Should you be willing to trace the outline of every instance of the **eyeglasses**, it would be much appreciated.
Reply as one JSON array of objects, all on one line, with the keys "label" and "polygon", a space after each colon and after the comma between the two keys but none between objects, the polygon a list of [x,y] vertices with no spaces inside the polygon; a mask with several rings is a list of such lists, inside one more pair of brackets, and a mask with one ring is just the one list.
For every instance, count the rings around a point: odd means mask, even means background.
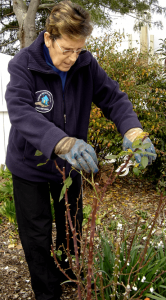
[{"label": "eyeglasses", "polygon": [[57,44],[61,51],[62,51],[63,55],[69,56],[73,54],[74,53],[76,53],[78,56],[81,52],[82,51],[86,51],[86,49],[80,48],[82,49],[74,50],[62,50],[62,49],[56,40],[55,38],[54,40]]}]

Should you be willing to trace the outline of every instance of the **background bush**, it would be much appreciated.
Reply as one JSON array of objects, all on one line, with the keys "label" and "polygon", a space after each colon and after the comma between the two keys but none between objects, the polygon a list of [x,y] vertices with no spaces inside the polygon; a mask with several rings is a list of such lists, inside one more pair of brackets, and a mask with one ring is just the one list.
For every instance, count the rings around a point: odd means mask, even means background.
[{"label": "background bush", "polygon": [[0,176],[1,180],[0,185],[0,217],[2,216],[6,217],[9,221],[10,222],[16,224],[16,216],[14,200],[13,194],[13,190],[12,175],[10,171],[9,171],[7,167],[4,171],[3,167],[1,170],[0,168]]},{"label": "background bush", "polygon": [[[161,185],[165,185],[166,153],[166,80],[164,76],[164,69],[162,65],[157,62],[155,57],[153,57],[148,53],[141,54],[134,49],[125,50],[122,52],[118,52],[118,44],[122,42],[123,37],[116,33],[111,36],[107,35],[103,37],[92,39],[89,42],[88,49],[96,58],[99,64],[107,73],[112,79],[118,81],[121,90],[127,93],[129,98],[133,105],[133,108],[137,115],[145,131],[149,133],[151,139],[156,149],[158,155],[156,161],[144,172],[144,176],[149,177],[149,179],[154,181],[155,183],[162,177],[160,181]],[[100,161],[109,153],[116,154],[120,152],[122,147],[122,137],[117,131],[116,127],[113,122],[106,120],[100,109],[93,105],[90,118],[90,122],[88,136],[88,141],[95,149],[98,155]]]}]

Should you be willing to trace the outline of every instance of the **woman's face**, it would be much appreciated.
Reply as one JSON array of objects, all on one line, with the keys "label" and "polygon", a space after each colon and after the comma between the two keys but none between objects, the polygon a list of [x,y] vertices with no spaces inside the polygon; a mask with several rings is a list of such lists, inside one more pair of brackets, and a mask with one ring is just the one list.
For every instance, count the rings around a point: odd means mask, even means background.
[{"label": "woman's face", "polygon": [[82,49],[85,45],[85,39],[76,40],[76,41],[70,39],[65,35],[61,38],[57,39],[56,41],[52,41],[49,36],[51,35],[47,32],[45,32],[44,36],[45,44],[47,47],[54,66],[58,69],[62,71],[67,72],[76,61],[79,55],[78,53],[71,53],[63,54],[62,50],[63,51],[68,50],[78,50]]}]

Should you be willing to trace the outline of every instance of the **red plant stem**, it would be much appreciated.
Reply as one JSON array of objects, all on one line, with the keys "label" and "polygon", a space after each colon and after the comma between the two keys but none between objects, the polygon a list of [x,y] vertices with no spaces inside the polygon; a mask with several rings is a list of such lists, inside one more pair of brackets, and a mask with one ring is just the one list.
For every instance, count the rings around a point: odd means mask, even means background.
[{"label": "red plant stem", "polygon": [[91,285],[92,271],[93,255],[94,237],[95,230],[96,226],[95,224],[97,209],[97,199],[96,197],[94,198],[92,214],[91,225],[90,241],[89,246],[89,250],[88,267],[87,284],[87,300],[90,300],[91,298]]},{"label": "red plant stem", "polygon": [[160,199],[157,210],[155,214],[155,215],[150,231],[148,235],[144,250],[141,256],[142,258],[141,263],[140,261],[140,265],[141,267],[144,259],[144,256],[147,251],[147,249],[151,235],[153,229],[155,225],[155,224],[160,212],[162,203],[163,203],[163,195],[161,192],[160,197]]},{"label": "red plant stem", "polygon": [[71,281],[77,283],[77,281],[70,278],[61,267],[58,261],[54,252],[53,246],[51,244],[51,250],[55,261],[61,272]]},{"label": "red plant stem", "polygon": [[[69,233],[68,222],[67,213],[67,209],[65,214],[66,220],[66,230],[67,246],[67,256],[69,260],[69,263],[71,269],[72,267],[72,259],[70,254],[69,243]],[[56,161],[54,161],[56,167],[61,174],[62,174],[63,178],[63,183],[65,180],[65,178],[63,170],[62,172],[58,165]]]},{"label": "red plant stem", "polygon": [[96,279],[94,279],[95,294],[96,300],[98,300],[97,296],[96,285]]},{"label": "red plant stem", "polygon": [[[67,191],[66,189],[65,194],[65,201],[67,212],[67,214],[69,222],[70,227],[73,237],[74,248],[76,260],[77,271],[78,273],[77,278],[79,279],[77,283],[78,287],[78,295],[80,300],[82,299],[81,294],[80,281],[80,277],[79,272],[80,274],[79,265],[79,259],[78,250],[77,241],[76,232],[76,228],[74,228],[72,223],[69,207]],[[65,168],[63,168],[63,181],[65,181]]]},{"label": "red plant stem", "polygon": [[63,177],[63,172],[59,167],[55,159],[54,162],[54,163],[56,167],[58,170],[62,175]]},{"label": "red plant stem", "polygon": [[[81,293],[80,283],[80,279],[79,272],[80,274],[79,267],[79,263],[78,248],[77,243],[76,230],[73,226],[70,213],[68,200],[67,189],[65,192],[65,203],[66,207],[67,215],[69,222],[70,227],[73,237],[74,248],[76,260],[77,271],[78,273],[78,278],[79,280],[77,281],[78,289],[78,296],[80,300],[82,300]],[[64,167],[62,172],[60,168],[59,168],[55,160],[54,162],[56,167],[62,175],[63,177],[63,182],[65,182],[65,169]],[[70,253],[67,248],[67,250],[70,258],[71,258]],[[55,253],[54,256],[55,258]],[[57,258],[56,261],[57,263]],[[68,276],[67,277],[70,279]],[[74,282],[76,282],[75,280]]]},{"label": "red plant stem", "polygon": [[103,279],[102,274],[99,275],[100,279],[100,284],[101,288],[100,289],[100,293],[102,300],[104,300],[104,294],[103,283]]},{"label": "red plant stem", "polygon": [[65,213],[66,223],[66,232],[67,246],[67,255],[69,262],[70,268],[72,268],[72,259],[70,254],[69,239],[69,229],[68,222],[67,209]]},{"label": "red plant stem", "polygon": [[82,254],[82,259],[81,270],[83,266],[83,259],[85,255],[85,252],[87,244],[88,233],[90,220],[90,216],[88,219],[88,222],[87,227],[85,240],[83,249]]},{"label": "red plant stem", "polygon": [[133,244],[134,238],[136,234],[138,228],[139,222],[139,220],[141,219],[137,218],[137,222],[134,233],[132,237],[132,238],[128,252],[128,255],[126,261],[124,265],[120,271],[120,273],[126,268],[128,260],[129,260],[130,256],[131,249]]}]

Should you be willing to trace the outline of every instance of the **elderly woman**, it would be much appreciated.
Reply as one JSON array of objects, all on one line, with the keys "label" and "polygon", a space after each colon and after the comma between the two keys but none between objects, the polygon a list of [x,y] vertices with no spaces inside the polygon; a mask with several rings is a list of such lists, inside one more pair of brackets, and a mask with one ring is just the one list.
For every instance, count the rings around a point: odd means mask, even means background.
[{"label": "elderly woman", "polygon": [[[126,94],[120,91],[118,83],[110,79],[105,72],[98,64],[95,58],[85,48],[86,39],[92,33],[92,28],[89,13],[80,6],[69,1],[63,1],[55,5],[46,22],[46,30],[40,33],[36,40],[28,47],[20,51],[9,63],[10,81],[7,88],[6,98],[11,125],[6,161],[7,166],[13,175],[14,196],[20,237],[31,276],[31,283],[37,300],[59,300],[61,294],[60,283],[63,279],[50,254],[50,249],[52,242],[52,218],[50,202],[50,192],[54,202],[56,227],[57,231],[56,247],[66,248],[65,217],[65,204],[63,199],[59,202],[62,186],[62,176],[56,168],[54,159],[60,168],[65,167],[67,177],[72,167],[89,172],[98,172],[96,154],[91,146],[86,143],[90,112],[92,102],[101,108],[106,118],[115,122],[118,131],[125,137],[125,147],[131,147],[133,139],[142,131],[141,125]],[[81,175],[75,171],[71,171],[72,183],[68,191],[70,211],[73,218],[77,213],[77,230],[81,235],[82,221]],[[65,260],[66,256],[63,251],[61,264],[64,269],[68,266]],[[42,151],[42,156],[35,156],[36,150]],[[70,249],[73,254],[73,242],[70,238]],[[151,151],[155,152],[152,144]],[[70,269],[69,276],[73,275]]]}]

